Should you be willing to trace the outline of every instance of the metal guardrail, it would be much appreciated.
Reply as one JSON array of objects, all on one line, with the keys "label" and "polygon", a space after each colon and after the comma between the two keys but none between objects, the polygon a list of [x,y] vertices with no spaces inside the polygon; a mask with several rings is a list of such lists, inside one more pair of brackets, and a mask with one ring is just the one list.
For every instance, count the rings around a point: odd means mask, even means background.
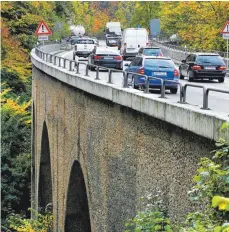
[{"label": "metal guardrail", "polygon": [[203,96],[203,108],[201,109],[209,110],[208,105],[208,100],[209,92],[211,91],[223,93],[229,94],[229,91],[217,89],[211,88],[206,88]]},{"label": "metal guardrail", "polygon": [[[80,65],[85,65],[85,75],[83,76],[89,76],[89,68],[93,66],[96,70],[96,75],[95,80],[100,80],[99,75],[99,70],[107,70],[108,72],[108,79],[107,83],[112,84],[112,74],[115,73],[119,72],[123,73],[123,83],[122,87],[124,88],[128,88],[128,77],[130,74],[134,75],[143,76],[145,79],[145,86],[144,93],[148,94],[149,92],[149,83],[150,79],[160,80],[161,81],[161,85],[160,92],[161,90],[160,98],[166,98],[165,96],[166,82],[174,83],[178,85],[180,89],[180,101],[177,103],[183,104],[187,104],[186,100],[187,92],[187,87],[203,88],[203,107],[201,107],[201,109],[206,110],[208,110],[208,96],[210,91],[218,92],[223,93],[229,94],[229,91],[219,89],[211,88],[207,88],[204,86],[192,84],[187,84],[183,85],[178,80],[178,82],[170,80],[165,80],[162,78],[154,77],[136,73],[123,71],[124,70],[119,70],[95,65],[91,64],[90,65],[82,62],[77,62],[77,61],[58,56],[47,53],[44,52],[39,49],[39,47],[35,47],[35,53],[38,57],[47,62],[51,63],[56,66],[61,67],[65,69],[67,68],[67,61],[68,63],[68,70],[73,72],[75,67],[76,69],[76,74],[80,74],[79,69]],[[72,64],[74,64],[74,67],[72,67]]]}]

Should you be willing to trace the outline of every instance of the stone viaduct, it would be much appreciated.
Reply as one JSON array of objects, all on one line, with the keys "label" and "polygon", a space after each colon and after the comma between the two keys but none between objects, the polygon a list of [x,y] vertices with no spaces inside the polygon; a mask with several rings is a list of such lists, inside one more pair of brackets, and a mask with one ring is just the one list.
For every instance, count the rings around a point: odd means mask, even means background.
[{"label": "stone viaduct", "polygon": [[36,209],[45,208],[47,204],[51,203],[54,217],[53,231],[66,232],[90,231],[97,232],[119,232],[124,231],[124,224],[126,219],[135,216],[137,210],[143,207],[139,201],[139,197],[144,196],[149,192],[155,194],[159,191],[159,197],[166,207],[168,215],[174,220],[181,220],[187,212],[194,208],[187,198],[187,191],[193,186],[191,181],[201,157],[207,156],[214,147],[214,141],[223,135],[219,130],[221,124],[228,119],[218,117],[210,113],[202,113],[187,106],[180,107],[176,104],[168,104],[162,99],[146,97],[134,90],[120,88],[93,80],[88,80],[84,77],[62,69],[40,59],[33,50],[31,54],[33,66],[33,130],[32,185],[32,207]]}]

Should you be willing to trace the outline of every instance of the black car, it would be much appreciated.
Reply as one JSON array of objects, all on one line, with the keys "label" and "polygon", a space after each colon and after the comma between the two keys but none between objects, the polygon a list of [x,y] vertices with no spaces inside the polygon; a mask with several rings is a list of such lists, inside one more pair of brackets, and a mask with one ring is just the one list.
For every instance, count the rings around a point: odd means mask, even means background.
[{"label": "black car", "polygon": [[202,80],[205,79],[212,80],[216,79],[220,82],[224,82],[224,80],[226,73],[226,66],[224,62],[222,57],[217,54],[213,53],[193,53],[189,55],[188,55],[186,59],[182,60],[182,64],[179,66],[180,74],[180,79],[184,79],[185,75],[186,77],[187,75],[188,81],[195,81],[193,80],[198,79]]},{"label": "black car", "polygon": [[141,47],[138,52],[138,55],[141,56],[143,55],[148,56],[163,56],[163,54],[160,47]]},{"label": "black car", "polygon": [[[109,49],[111,48],[101,47],[95,47],[91,54],[90,55],[88,60],[88,64],[91,65],[91,64],[101,66],[110,68],[114,68],[122,70],[123,68],[123,61],[122,57],[117,50]],[[90,66],[91,71],[92,70],[95,70],[95,67]]]}]

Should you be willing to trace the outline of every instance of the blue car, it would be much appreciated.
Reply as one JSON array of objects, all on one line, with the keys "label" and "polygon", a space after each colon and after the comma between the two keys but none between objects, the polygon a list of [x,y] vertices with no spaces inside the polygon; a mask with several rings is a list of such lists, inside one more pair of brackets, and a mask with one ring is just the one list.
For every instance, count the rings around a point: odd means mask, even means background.
[{"label": "blue car", "polygon": [[[178,83],[180,75],[179,72],[171,58],[166,57],[150,56],[138,56],[134,58],[130,64],[125,64],[125,66],[129,66],[124,70],[128,72],[136,73],[136,75],[132,74],[128,74],[128,80],[129,84],[131,84],[133,88],[138,89],[145,88],[145,81],[146,81],[144,77],[137,74],[140,74],[145,75],[153,77],[161,78],[165,80],[170,80],[174,81]],[[169,82],[165,82],[165,88],[170,90],[171,93],[176,94],[178,89],[178,84]],[[150,79],[149,84],[149,88],[152,89],[160,89],[161,87],[161,81],[159,80],[154,79]]]}]

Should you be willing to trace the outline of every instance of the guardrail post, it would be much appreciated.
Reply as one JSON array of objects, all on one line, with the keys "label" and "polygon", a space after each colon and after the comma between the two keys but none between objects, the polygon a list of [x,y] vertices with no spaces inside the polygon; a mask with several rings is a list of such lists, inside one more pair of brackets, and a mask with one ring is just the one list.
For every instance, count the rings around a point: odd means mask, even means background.
[{"label": "guardrail post", "polygon": [[126,72],[123,72],[123,76],[124,80],[123,88],[128,88],[128,75],[130,75]]},{"label": "guardrail post", "polygon": [[66,68],[66,59],[64,59],[64,65],[63,63],[64,66],[62,67]]},{"label": "guardrail post", "polygon": [[106,82],[112,84],[112,70],[110,69],[108,69],[108,82]]},{"label": "guardrail post", "polygon": [[162,78],[161,80],[161,94],[160,98],[165,98],[165,82]]},{"label": "guardrail post", "polygon": [[76,73],[79,74],[80,74],[79,71],[79,63],[77,61],[75,64],[76,69]]},{"label": "guardrail post", "polygon": [[70,60],[69,63],[69,71],[72,71],[72,62],[74,62]]},{"label": "guardrail post", "polygon": [[184,88],[180,83],[180,99],[179,103],[183,103],[184,89]]},{"label": "guardrail post", "polygon": [[54,57],[54,65],[56,65],[56,61],[57,57],[55,55]]},{"label": "guardrail post", "polygon": [[145,87],[145,91],[143,92],[148,93],[149,93],[149,83],[150,77],[146,75],[145,74],[146,82],[145,86],[146,85]]},{"label": "guardrail post", "polygon": [[184,85],[183,90],[183,103],[186,103],[186,93],[187,85]]},{"label": "guardrail post", "polygon": [[205,110],[209,109],[208,106],[208,96],[209,90],[205,88],[203,88],[203,105],[202,109],[206,109]]},{"label": "guardrail post", "polygon": [[86,64],[85,76],[89,76],[89,64]]},{"label": "guardrail post", "polygon": [[59,57],[59,62],[58,66],[61,67],[61,57]]},{"label": "guardrail post", "polygon": [[52,63],[52,56],[54,56],[50,54],[50,55],[49,59],[50,57],[49,62]]},{"label": "guardrail post", "polygon": [[96,69],[96,76],[95,80],[99,80],[99,66],[97,66]]}]

